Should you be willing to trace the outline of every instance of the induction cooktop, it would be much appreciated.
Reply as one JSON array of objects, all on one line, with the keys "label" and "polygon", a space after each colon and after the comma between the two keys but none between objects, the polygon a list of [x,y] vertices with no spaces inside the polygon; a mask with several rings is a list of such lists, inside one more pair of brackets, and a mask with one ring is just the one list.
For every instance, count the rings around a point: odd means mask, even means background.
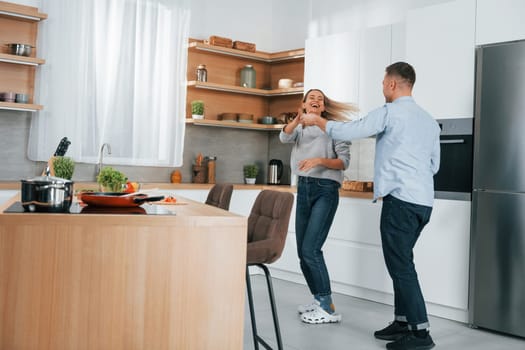
[{"label": "induction cooktop", "polygon": [[[144,204],[140,206],[130,207],[102,207],[86,205],[82,205],[78,202],[74,202],[71,206],[68,213],[75,214],[111,214],[140,215],[175,215],[175,212],[168,209],[165,206],[152,204]],[[23,208],[21,202],[17,201],[3,211],[6,213],[31,213]],[[57,214],[64,214],[63,211]],[[56,214],[54,213],[46,213],[47,214]]]}]

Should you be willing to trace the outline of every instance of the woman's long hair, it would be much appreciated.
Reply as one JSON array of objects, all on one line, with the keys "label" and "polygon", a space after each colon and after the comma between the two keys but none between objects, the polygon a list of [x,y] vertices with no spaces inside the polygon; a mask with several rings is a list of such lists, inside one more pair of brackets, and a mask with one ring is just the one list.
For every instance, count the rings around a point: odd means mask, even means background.
[{"label": "woman's long hair", "polygon": [[305,94],[303,98],[303,103],[306,102],[309,93],[313,91],[317,91],[321,93],[324,97],[324,101],[325,111],[321,112],[321,117],[322,117],[328,120],[342,121],[346,121],[351,120],[350,116],[358,113],[359,109],[355,104],[342,102],[333,100],[327,97],[323,91],[319,89],[309,89]]}]

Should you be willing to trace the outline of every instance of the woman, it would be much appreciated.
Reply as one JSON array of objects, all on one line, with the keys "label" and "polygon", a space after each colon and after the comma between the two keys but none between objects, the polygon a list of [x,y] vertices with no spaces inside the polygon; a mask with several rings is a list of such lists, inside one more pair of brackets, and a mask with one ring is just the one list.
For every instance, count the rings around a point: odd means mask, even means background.
[{"label": "woman", "polygon": [[339,189],[343,180],[343,170],[348,167],[350,158],[349,143],[345,142],[334,141],[316,126],[303,127],[300,123],[301,113],[313,113],[329,120],[337,120],[342,121],[348,119],[345,113],[353,113],[358,110],[355,106],[331,100],[321,90],[311,89],[305,94],[299,115],[292,121],[284,127],[280,134],[280,140],[284,143],[295,143],[291,156],[291,162],[292,172],[298,176],[296,214],[296,234],[297,248],[301,269],[314,300],[311,304],[300,305],[298,310],[304,323],[328,323],[341,321],[341,315],[336,313],[332,300],[329,274],[323,256],[322,247],[325,242],[337,208],[339,199]]}]

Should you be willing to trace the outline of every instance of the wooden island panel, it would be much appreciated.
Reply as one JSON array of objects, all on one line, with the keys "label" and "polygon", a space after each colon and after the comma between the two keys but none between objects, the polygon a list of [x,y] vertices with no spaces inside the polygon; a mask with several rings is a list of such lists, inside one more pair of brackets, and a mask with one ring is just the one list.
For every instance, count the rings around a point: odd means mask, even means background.
[{"label": "wooden island panel", "polygon": [[243,338],[246,252],[246,218],[212,207],[185,199],[189,205],[174,206],[175,216],[74,214],[0,214],[0,349],[23,349],[106,349],[110,350],[153,349],[242,349]]}]

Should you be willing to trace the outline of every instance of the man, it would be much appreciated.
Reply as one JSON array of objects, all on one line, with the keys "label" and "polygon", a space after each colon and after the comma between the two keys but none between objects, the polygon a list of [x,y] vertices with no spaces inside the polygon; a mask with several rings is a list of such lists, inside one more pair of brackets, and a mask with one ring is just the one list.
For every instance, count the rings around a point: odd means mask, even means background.
[{"label": "man", "polygon": [[333,139],[349,141],[360,138],[376,135],[376,144],[374,184],[374,201],[382,197],[382,207],[380,227],[383,252],[386,266],[393,282],[394,296],[394,321],[387,327],[374,333],[375,338],[393,341],[386,344],[387,349],[400,350],[422,350],[434,348],[434,343],[428,331],[429,325],[424,300],[418,280],[413,260],[413,248],[423,228],[429,221],[432,209],[434,195],[433,176],[439,169],[440,154],[439,141],[440,128],[437,123],[429,114],[416,104],[412,96],[412,89],[415,82],[415,71],[409,63],[397,62],[387,67],[383,83],[383,93],[387,103],[361,119],[349,122],[328,121],[312,114],[301,115],[301,122],[308,126],[314,125],[322,129]]}]

